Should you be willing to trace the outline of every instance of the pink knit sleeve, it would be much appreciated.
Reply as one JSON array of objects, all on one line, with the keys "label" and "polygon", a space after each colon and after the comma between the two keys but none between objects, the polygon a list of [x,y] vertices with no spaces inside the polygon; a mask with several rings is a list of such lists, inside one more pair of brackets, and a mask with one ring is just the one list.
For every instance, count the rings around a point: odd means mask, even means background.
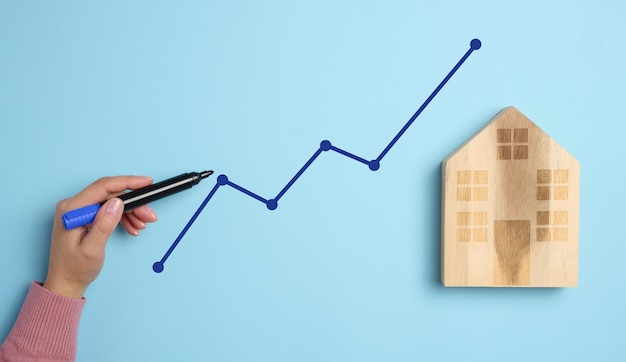
[{"label": "pink knit sleeve", "polygon": [[67,361],[72,361],[76,360],[77,338],[79,321],[86,299],[79,300],[57,295],[44,288],[38,283],[33,282],[30,288],[15,324],[4,342],[0,347],[0,362],[9,362],[52,361],[56,362]]}]

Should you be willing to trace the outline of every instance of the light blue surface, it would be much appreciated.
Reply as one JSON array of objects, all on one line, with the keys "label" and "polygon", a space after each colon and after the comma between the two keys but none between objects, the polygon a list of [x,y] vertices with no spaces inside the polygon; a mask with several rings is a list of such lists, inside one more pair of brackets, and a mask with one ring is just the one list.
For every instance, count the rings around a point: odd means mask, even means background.
[{"label": "light blue surface", "polygon": [[[136,239],[117,231],[109,242],[105,269],[89,290],[80,329],[78,361],[622,361],[626,359],[625,237],[623,228],[626,79],[626,3],[615,1],[434,2],[396,1],[169,2],[159,1],[57,2],[5,1],[0,4],[0,149],[2,210],[0,256],[0,340],[10,331],[30,281],[44,279],[54,205],[102,175],[147,174],[159,180],[181,173],[210,168],[267,198],[275,196],[325,139],[360,156],[374,159],[469,47],[472,37],[483,42],[388,155],[377,172],[335,153],[324,153],[285,195],[276,211],[227,187],[218,192],[167,262],[165,272],[155,275],[150,266],[162,256],[214,184],[214,176],[188,192],[153,204],[161,219]],[[580,287],[571,289],[444,289],[439,281],[440,161],[505,106],[514,105],[572,153],[581,163]]]}]

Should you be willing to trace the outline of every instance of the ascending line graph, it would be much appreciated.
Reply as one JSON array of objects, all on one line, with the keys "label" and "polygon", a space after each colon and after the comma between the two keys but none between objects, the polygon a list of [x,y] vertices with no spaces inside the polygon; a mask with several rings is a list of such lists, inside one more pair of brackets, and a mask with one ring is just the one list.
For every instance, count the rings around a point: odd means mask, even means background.
[{"label": "ascending line graph", "polygon": [[218,190],[224,186],[228,186],[248,196],[257,200],[266,205],[267,209],[274,210],[278,207],[278,202],[307,169],[323,152],[332,151],[364,164],[368,166],[370,170],[377,171],[380,167],[380,162],[408,129],[455,73],[474,51],[480,49],[481,43],[479,39],[473,39],[470,43],[470,48],[462,57],[419,108],[396,135],[376,158],[372,160],[367,160],[335,146],[329,140],[323,140],[317,150],[284,187],[280,191],[274,198],[267,199],[229,180],[227,176],[223,174],[217,177],[217,182],[167,251],[161,259],[153,264],[153,271],[160,274],[164,269],[164,264],[181,241],[184,236],[206,206]]}]

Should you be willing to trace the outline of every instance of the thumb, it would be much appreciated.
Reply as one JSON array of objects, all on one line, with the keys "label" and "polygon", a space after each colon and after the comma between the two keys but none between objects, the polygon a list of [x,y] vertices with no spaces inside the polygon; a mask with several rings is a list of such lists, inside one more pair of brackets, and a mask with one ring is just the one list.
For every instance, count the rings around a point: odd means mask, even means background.
[{"label": "thumb", "polygon": [[92,225],[92,227],[85,239],[85,241],[91,244],[96,244],[99,246],[104,247],[108,239],[115,229],[122,217],[123,213],[123,203],[121,199],[117,198],[112,198],[103,205],[97,214]]}]

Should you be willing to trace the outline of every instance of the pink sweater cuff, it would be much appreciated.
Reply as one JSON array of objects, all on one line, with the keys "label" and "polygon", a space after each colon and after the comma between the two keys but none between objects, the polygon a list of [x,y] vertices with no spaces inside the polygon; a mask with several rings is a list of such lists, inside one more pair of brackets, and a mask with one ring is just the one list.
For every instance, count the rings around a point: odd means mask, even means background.
[{"label": "pink sweater cuff", "polygon": [[76,358],[78,327],[80,318],[85,302],[84,298],[80,300],[57,295],[42,287],[40,283],[33,282],[14,326],[7,338],[22,349],[53,358],[72,360]]}]

